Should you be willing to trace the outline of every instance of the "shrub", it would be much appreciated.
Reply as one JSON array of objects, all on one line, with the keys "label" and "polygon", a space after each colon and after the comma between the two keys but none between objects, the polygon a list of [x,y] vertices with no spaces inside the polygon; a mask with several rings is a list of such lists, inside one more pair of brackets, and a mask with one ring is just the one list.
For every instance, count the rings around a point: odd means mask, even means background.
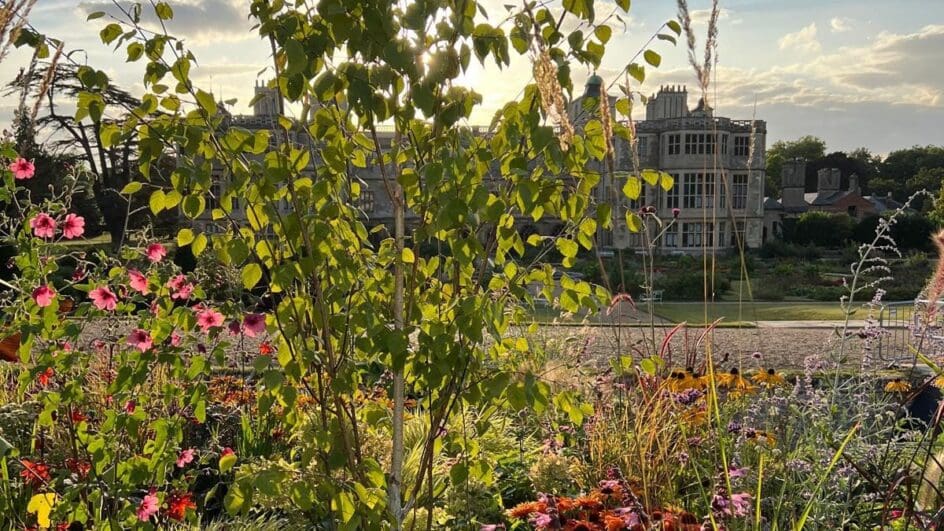
[{"label": "shrub", "polygon": [[852,237],[854,222],[848,215],[814,211],[803,213],[797,221],[793,237],[793,242],[801,244],[810,244],[834,248],[840,246]]}]

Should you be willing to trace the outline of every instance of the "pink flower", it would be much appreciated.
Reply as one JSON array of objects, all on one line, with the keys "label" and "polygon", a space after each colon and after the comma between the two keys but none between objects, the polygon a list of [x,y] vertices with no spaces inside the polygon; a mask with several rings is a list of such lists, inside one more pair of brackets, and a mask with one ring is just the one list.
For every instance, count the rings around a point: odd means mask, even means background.
[{"label": "pink flower", "polygon": [[235,336],[239,334],[241,329],[241,325],[239,321],[234,320],[229,323],[228,328],[230,336]]},{"label": "pink flower", "polygon": [[158,243],[153,243],[148,246],[146,250],[147,258],[152,262],[159,262],[166,256],[167,252],[166,248],[162,245]]},{"label": "pink flower", "polygon": [[153,346],[153,340],[149,333],[142,329],[135,329],[130,335],[127,340],[128,344],[137,348],[142,352],[145,352]]},{"label": "pink flower", "polygon": [[176,461],[176,466],[179,468],[183,468],[194,460],[195,453],[194,449],[190,448],[182,451]]},{"label": "pink flower", "polygon": [[90,298],[98,309],[111,311],[115,310],[118,299],[114,292],[111,291],[108,286],[102,286],[89,292],[89,296]]},{"label": "pink flower", "polygon": [[552,523],[552,517],[549,515],[541,513],[536,516],[534,520],[534,525],[540,528],[550,526]]},{"label": "pink flower", "polygon": [[171,298],[177,300],[187,300],[192,293],[194,286],[192,283],[188,282],[186,276],[180,274],[168,281],[167,285],[172,291]]},{"label": "pink flower", "polygon": [[176,347],[180,346],[180,345],[182,341],[182,337],[175,331],[171,334],[170,338],[170,342],[171,346]]},{"label": "pink flower", "polygon": [[206,334],[212,328],[221,326],[224,321],[223,315],[219,312],[210,308],[203,308],[197,314],[197,324]]},{"label": "pink flower", "polygon": [[83,217],[72,213],[68,213],[65,218],[62,225],[63,235],[66,239],[71,239],[80,237],[84,234],[85,226],[85,221]]},{"label": "pink flower", "polygon": [[266,330],[266,325],[265,316],[260,314],[247,314],[243,320],[243,330],[248,337],[254,337],[265,332]]},{"label": "pink flower", "polygon": [[235,455],[235,453],[233,449],[229,447],[225,447],[222,451],[221,453],[221,457],[225,457],[233,455]]},{"label": "pink flower", "polygon": [[136,409],[136,401],[132,399],[130,400],[129,400],[125,403],[124,408],[125,412],[129,414],[133,414]]},{"label": "pink flower", "polygon": [[130,283],[131,288],[143,294],[148,294],[148,281],[146,276],[136,270],[129,270],[128,272]]},{"label": "pink flower", "polygon": [[749,493],[743,492],[737,494],[733,494],[731,498],[731,504],[733,507],[733,513],[735,517],[743,517],[750,514],[752,497]]},{"label": "pink flower", "polygon": [[55,290],[44,284],[39,286],[33,291],[32,296],[37,305],[41,307],[46,307],[50,305],[56,294]]},{"label": "pink flower", "polygon": [[147,521],[155,514],[159,511],[160,502],[153,490],[146,495],[145,495],[136,512],[137,518],[141,521]]},{"label": "pink flower", "polygon": [[47,214],[41,213],[31,219],[30,226],[33,230],[34,236],[41,238],[53,238],[57,225],[55,220]]},{"label": "pink flower", "polygon": [[673,208],[672,211],[673,218],[678,218],[681,212],[679,208]]},{"label": "pink flower", "polygon": [[29,179],[33,177],[35,172],[35,167],[33,163],[19,156],[16,160],[9,165],[10,170],[16,179],[21,180]]}]

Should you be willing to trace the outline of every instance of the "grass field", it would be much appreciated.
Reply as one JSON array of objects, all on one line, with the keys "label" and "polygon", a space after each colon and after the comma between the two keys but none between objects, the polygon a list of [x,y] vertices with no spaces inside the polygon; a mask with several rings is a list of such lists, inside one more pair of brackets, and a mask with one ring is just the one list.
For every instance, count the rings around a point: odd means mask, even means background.
[{"label": "grass field", "polygon": [[[707,322],[712,322],[719,318],[724,318],[724,322],[747,321],[790,321],[841,320],[845,319],[845,313],[838,303],[826,302],[764,302],[744,303],[740,305],[736,302],[718,302],[707,305]],[[668,302],[654,304],[654,313],[660,317],[675,322],[702,323],[706,322],[706,306],[701,303],[676,303]],[[863,319],[867,317],[865,309],[859,309],[852,314],[852,319]]]}]

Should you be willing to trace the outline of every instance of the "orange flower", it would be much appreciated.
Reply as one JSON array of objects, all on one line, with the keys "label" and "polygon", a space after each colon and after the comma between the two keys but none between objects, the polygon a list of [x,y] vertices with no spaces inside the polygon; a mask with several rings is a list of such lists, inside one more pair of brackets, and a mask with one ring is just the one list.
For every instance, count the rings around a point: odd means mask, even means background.
[{"label": "orange flower", "polygon": [[39,384],[44,387],[48,385],[51,379],[54,375],[54,371],[51,367],[47,367],[42,373],[37,374],[36,379]]},{"label": "orange flower", "polygon": [[588,520],[570,520],[565,524],[564,531],[594,531],[600,528]]},{"label": "orange flower", "polygon": [[543,502],[526,502],[518,505],[509,510],[508,514],[510,518],[519,519],[524,519],[534,513],[544,512],[547,508],[546,504]]},{"label": "orange flower", "polygon": [[574,502],[576,506],[583,510],[594,511],[598,510],[602,508],[602,504],[596,496],[591,495],[583,496],[576,498]]},{"label": "orange flower", "polygon": [[567,512],[575,508],[575,502],[573,499],[565,497],[561,497],[557,499],[557,510],[560,512]]},{"label": "orange flower", "polygon": [[621,531],[626,529],[625,523],[623,519],[619,517],[612,515],[604,515],[604,525],[605,531]]}]

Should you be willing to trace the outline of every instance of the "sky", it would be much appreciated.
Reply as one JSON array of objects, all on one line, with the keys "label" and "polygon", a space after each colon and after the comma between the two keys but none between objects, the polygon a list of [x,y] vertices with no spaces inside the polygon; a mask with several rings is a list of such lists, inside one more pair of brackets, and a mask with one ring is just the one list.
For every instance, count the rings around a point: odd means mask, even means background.
[{"label": "sky", "polygon": [[[828,152],[866,147],[878,155],[914,145],[944,145],[944,0],[721,0],[717,70],[710,97],[716,115],[739,119],[758,118],[767,121],[768,144],[809,134],[825,139]],[[233,113],[248,113],[255,82],[271,75],[268,45],[257,39],[246,16],[248,0],[169,0],[176,14],[168,29],[186,42],[200,63],[192,72],[198,85],[211,89],[221,99],[237,98]],[[101,44],[98,35],[108,18],[85,22],[87,13],[112,6],[111,0],[37,0],[29,21],[45,35],[66,40],[66,50],[79,50],[71,57],[107,72],[116,83],[139,95],[143,91],[141,63],[124,63],[124,50],[116,52]],[[620,76],[626,64],[664,23],[677,15],[675,0],[635,0],[625,26],[616,26],[599,73],[609,83]],[[518,58],[505,70],[473,64],[461,80],[483,96],[483,104],[473,117],[475,123],[487,124],[495,110],[517,95],[530,78],[531,69],[527,58]],[[696,104],[695,78],[682,42],[676,47],[665,41],[656,41],[651,47],[663,57],[659,69],[647,68],[647,78],[640,91],[652,94],[663,84],[689,85],[691,108]],[[0,82],[7,83],[28,60],[28,55],[14,52],[0,64]],[[689,0],[701,49],[710,0]],[[493,21],[504,17],[503,5],[517,0],[480,0]],[[15,101],[0,99],[0,127],[9,125]],[[612,0],[596,0],[598,16],[612,12]],[[590,71],[575,69],[574,84],[580,88]]]}]

